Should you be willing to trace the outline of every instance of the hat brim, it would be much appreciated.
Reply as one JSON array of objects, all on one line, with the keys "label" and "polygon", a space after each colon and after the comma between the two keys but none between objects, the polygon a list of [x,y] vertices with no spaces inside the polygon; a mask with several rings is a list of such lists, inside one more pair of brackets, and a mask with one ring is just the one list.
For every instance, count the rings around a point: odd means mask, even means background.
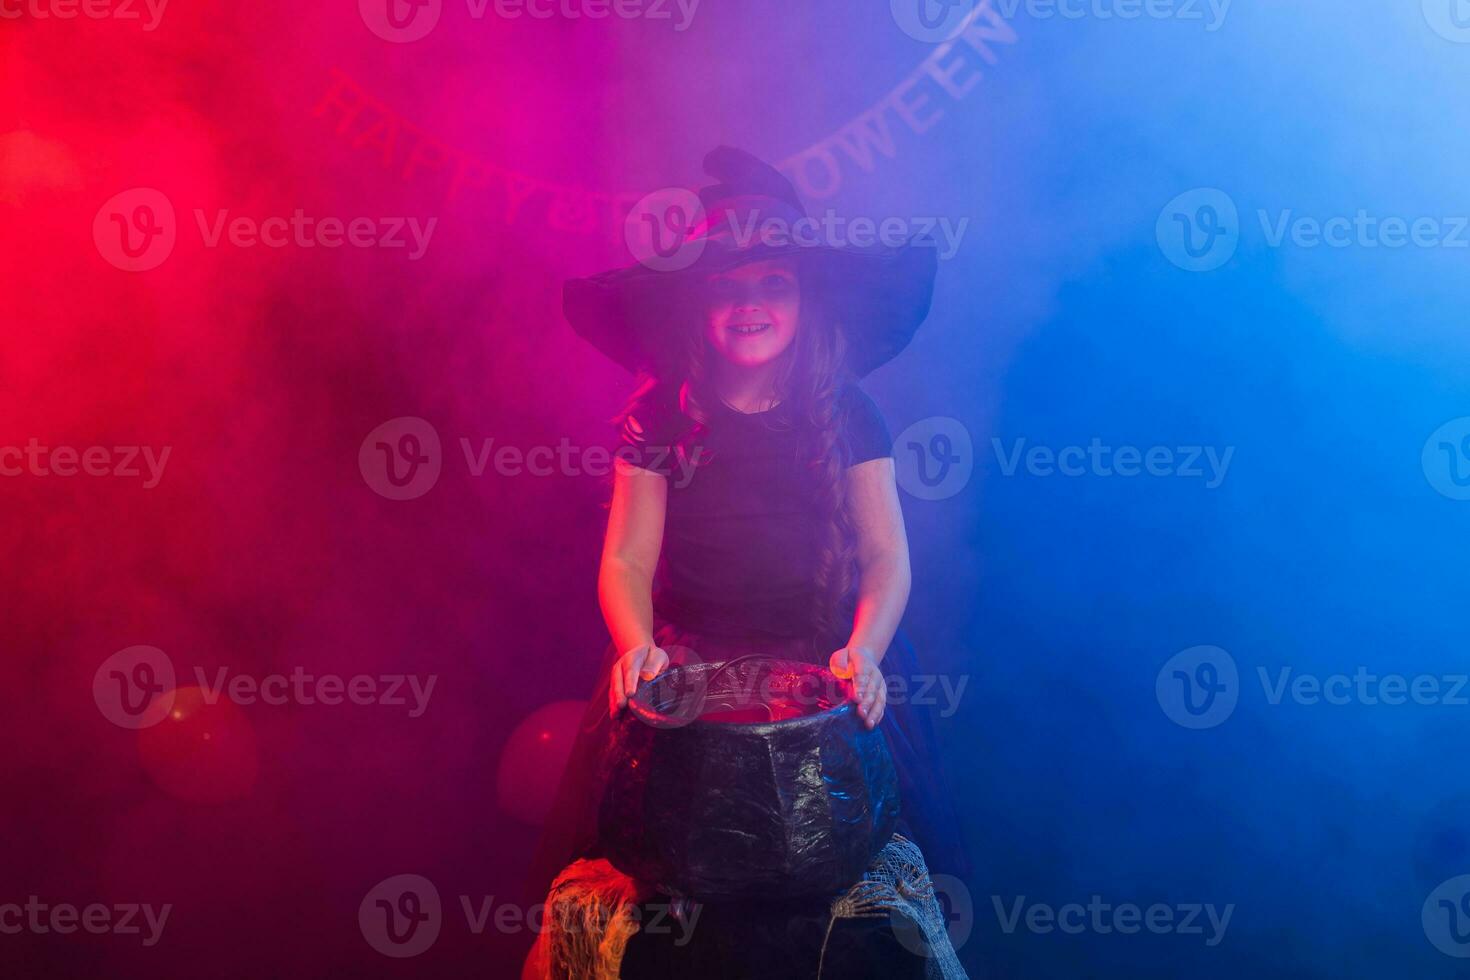
[{"label": "hat brim", "polygon": [[708,275],[753,262],[781,258],[797,258],[802,262],[803,288],[819,290],[846,337],[850,370],[860,378],[893,358],[905,348],[929,313],[937,267],[937,248],[932,241],[916,238],[898,246],[845,247],[759,244],[741,249],[722,247],[713,242],[689,267],[675,271],[659,271],[639,264],[565,282],[563,293],[563,313],[575,332],[607,356],[630,371],[658,371],[666,365],[688,289]]}]

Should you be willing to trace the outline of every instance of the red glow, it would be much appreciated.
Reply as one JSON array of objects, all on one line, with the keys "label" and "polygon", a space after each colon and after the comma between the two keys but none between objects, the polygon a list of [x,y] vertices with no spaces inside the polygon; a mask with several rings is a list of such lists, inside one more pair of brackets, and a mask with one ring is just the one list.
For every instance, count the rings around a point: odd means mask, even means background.
[{"label": "red glow", "polygon": [[254,730],[241,708],[222,696],[211,705],[200,687],[185,687],[174,691],[174,708],[159,724],[138,731],[138,751],[143,768],[160,790],[177,799],[197,803],[219,803],[248,796],[255,786],[259,769],[259,757]]}]

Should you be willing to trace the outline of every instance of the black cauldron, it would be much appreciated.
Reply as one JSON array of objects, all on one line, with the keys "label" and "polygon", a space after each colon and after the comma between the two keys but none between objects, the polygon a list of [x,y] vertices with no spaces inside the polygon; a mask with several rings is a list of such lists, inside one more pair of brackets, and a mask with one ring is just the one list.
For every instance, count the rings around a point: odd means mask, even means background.
[{"label": "black cauldron", "polygon": [[673,668],[641,685],[615,726],[599,813],[599,832],[607,858],[621,871],[672,894],[710,901],[837,894],[857,881],[894,832],[900,798],[892,758],[882,731],[865,727],[839,681],[826,669],[809,663],[744,656],[722,664],[708,663]]}]

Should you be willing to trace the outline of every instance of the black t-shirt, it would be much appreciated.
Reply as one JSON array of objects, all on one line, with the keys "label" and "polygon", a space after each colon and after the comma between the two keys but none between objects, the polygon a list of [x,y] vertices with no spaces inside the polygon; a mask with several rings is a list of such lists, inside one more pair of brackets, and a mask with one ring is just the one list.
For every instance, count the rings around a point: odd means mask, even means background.
[{"label": "black t-shirt", "polygon": [[[727,637],[804,637],[812,636],[815,581],[824,523],[817,505],[815,476],[803,456],[804,434],[782,404],[762,413],[744,414],[721,403],[710,407],[707,428],[688,449],[682,461],[670,447],[688,431],[691,421],[679,411],[676,392],[664,385],[651,389],[634,407],[623,430],[619,455],[638,466],[666,475],[669,489],[662,549],[654,601],[656,616],[689,631]],[[877,407],[861,389],[850,383],[839,394],[839,410],[849,466],[891,455],[891,436]]]}]

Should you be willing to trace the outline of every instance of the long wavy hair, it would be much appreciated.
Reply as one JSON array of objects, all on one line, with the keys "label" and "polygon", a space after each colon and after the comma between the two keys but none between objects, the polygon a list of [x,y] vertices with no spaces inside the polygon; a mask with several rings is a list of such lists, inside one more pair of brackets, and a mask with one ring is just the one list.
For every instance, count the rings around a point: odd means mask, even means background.
[{"label": "long wavy hair", "polygon": [[[801,299],[799,326],[790,351],[775,380],[775,395],[801,433],[801,452],[813,480],[818,515],[822,525],[817,566],[813,622],[821,637],[836,633],[839,605],[855,582],[855,532],[847,508],[845,475],[850,455],[844,439],[840,397],[844,385],[852,380],[843,331],[831,314],[822,289],[798,265]],[[621,427],[648,393],[663,383],[677,388],[679,411],[687,422],[672,448],[684,465],[703,465],[711,460],[708,450],[696,451],[708,431],[709,416],[704,406],[719,402],[712,386],[711,360],[721,356],[711,348],[703,327],[703,293],[697,284],[673,297],[679,321],[689,325],[674,342],[659,372],[644,373],[616,422]]]}]

